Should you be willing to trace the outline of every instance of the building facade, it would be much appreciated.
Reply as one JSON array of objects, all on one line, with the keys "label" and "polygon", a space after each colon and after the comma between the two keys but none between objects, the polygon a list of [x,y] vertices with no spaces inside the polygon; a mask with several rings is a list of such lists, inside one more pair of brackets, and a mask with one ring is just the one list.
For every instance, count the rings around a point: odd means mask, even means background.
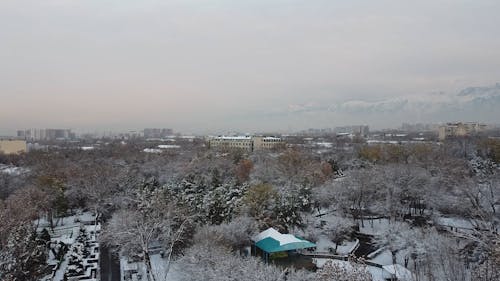
[{"label": "building facade", "polygon": [[281,138],[275,137],[266,137],[258,136],[252,138],[253,142],[254,150],[269,149],[273,149],[278,148],[284,145],[284,143]]},{"label": "building facade", "polygon": [[0,154],[16,154],[23,153],[27,152],[27,144],[25,140],[13,139],[0,139]]},{"label": "building facade", "polygon": [[173,135],[173,130],[168,128],[146,128],[143,130],[144,136],[144,138],[164,138]]},{"label": "building facade", "polygon": [[465,123],[460,122],[456,123],[448,123],[439,127],[438,136],[440,140],[443,140],[450,137],[461,137],[474,135],[478,133],[482,132],[486,130],[487,126],[484,124],[473,122]]},{"label": "building facade", "polygon": [[39,129],[31,128],[33,129],[19,130],[17,132],[17,137],[32,141],[42,141],[63,140],[71,139],[75,138],[75,134],[69,129]]},{"label": "building facade", "polygon": [[351,134],[356,136],[367,137],[369,133],[369,126],[367,125],[354,125],[352,126],[336,127],[334,130],[335,133],[340,134]]},{"label": "building facade", "polygon": [[207,141],[209,148],[215,148],[225,150],[229,150],[238,149],[247,151],[251,151],[269,149],[275,149],[284,146],[284,141],[280,138],[275,137],[257,136],[219,136],[217,137],[209,137]]}]

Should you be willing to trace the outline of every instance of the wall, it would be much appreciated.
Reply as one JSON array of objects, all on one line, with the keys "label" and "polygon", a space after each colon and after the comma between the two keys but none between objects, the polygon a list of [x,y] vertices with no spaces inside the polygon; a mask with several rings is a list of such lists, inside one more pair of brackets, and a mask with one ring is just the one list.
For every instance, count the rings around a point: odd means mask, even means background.
[{"label": "wall", "polygon": [[0,140],[0,153],[7,154],[15,154],[23,152],[27,152],[27,145],[25,140]]}]

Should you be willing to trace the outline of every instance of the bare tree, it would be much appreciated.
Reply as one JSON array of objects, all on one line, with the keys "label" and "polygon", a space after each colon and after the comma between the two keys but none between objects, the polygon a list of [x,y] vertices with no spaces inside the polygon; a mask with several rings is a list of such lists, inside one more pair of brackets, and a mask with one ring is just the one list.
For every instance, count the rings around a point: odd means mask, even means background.
[{"label": "bare tree", "polygon": [[354,219],[360,219],[362,228],[364,225],[364,215],[374,201],[376,193],[375,192],[377,185],[377,179],[372,169],[362,169],[350,172],[347,177],[341,181],[339,196],[342,196],[339,200],[341,207],[346,211],[351,213]]},{"label": "bare tree", "polygon": [[170,268],[170,264],[175,247],[185,238],[186,230],[190,221],[189,217],[184,216],[176,205],[165,197],[164,190],[155,185],[146,184],[139,189],[135,197],[130,199],[132,202],[129,208],[117,211],[106,226],[104,234],[102,236],[105,243],[116,247],[124,254],[131,256],[140,256],[146,267],[148,280],[153,281],[159,281],[158,277],[159,273],[154,271],[151,262],[151,247],[153,243],[158,243],[162,245],[166,256],[166,266],[164,271],[160,275],[166,278]]},{"label": "bare tree", "polygon": [[412,240],[414,236],[412,230],[404,223],[394,223],[391,227],[387,229],[380,235],[376,236],[374,243],[380,247],[385,248],[391,252],[393,265],[397,263],[396,254],[402,250],[411,247]]}]

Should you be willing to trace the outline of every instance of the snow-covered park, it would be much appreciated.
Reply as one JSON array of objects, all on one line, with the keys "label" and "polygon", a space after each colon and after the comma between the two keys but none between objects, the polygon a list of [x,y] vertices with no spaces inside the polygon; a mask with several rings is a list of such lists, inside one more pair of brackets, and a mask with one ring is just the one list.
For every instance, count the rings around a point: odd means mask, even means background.
[{"label": "snow-covered park", "polygon": [[53,269],[51,274],[42,278],[41,281],[65,281],[80,280],[99,281],[100,267],[99,269],[100,255],[100,249],[98,240],[98,236],[101,230],[101,226],[96,215],[89,212],[81,212],[78,214],[59,218],[52,228],[49,221],[42,219],[36,221],[38,232],[50,236],[49,248],[50,248],[47,262]]}]

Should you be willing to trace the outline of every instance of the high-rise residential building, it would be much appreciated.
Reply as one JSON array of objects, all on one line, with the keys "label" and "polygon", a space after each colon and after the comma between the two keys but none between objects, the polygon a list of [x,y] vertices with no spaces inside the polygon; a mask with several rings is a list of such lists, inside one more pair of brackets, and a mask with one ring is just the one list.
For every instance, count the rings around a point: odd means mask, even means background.
[{"label": "high-rise residential building", "polygon": [[401,127],[401,130],[407,132],[426,132],[437,131],[439,126],[436,124],[414,123],[416,124],[404,123],[403,123]]},{"label": "high-rise residential building", "polygon": [[143,132],[144,134],[144,138],[164,138],[173,135],[173,130],[168,128],[145,128]]},{"label": "high-rise residential building", "polygon": [[335,133],[340,134],[350,134],[364,137],[368,136],[369,132],[369,126],[367,125],[354,125],[352,126],[336,127],[334,130]]},{"label": "high-rise residential building", "polygon": [[71,139],[75,137],[74,133],[72,133],[70,129],[42,129],[30,128],[32,129],[21,130],[17,131],[17,135],[19,138],[23,138],[27,140],[35,141],[48,140],[46,141],[55,140],[62,140]]}]

